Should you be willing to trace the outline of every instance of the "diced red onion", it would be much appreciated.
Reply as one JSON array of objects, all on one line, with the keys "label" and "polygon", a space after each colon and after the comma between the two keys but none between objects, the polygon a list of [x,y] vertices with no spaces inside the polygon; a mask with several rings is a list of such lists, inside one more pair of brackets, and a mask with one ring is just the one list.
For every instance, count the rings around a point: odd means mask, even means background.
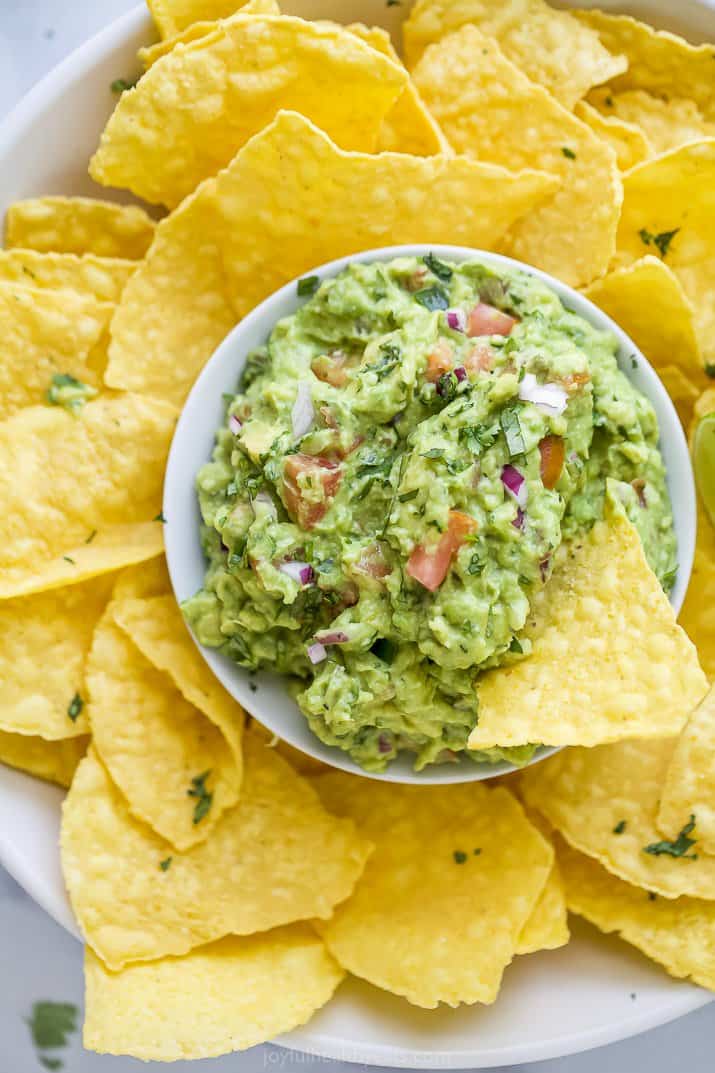
[{"label": "diced red onion", "polygon": [[542,582],[546,582],[547,578],[548,578],[551,559],[548,555],[547,557],[541,560],[539,564]]},{"label": "diced red onion", "polygon": [[519,384],[519,398],[523,401],[531,402],[551,415],[559,416],[565,410],[568,400],[568,395],[565,389],[559,384],[551,383],[540,385],[532,373],[526,373]]},{"label": "diced red onion", "polygon": [[313,568],[309,563],[297,561],[290,561],[279,564],[278,569],[300,585],[308,585],[313,579]]},{"label": "diced red onion", "polygon": [[467,377],[467,372],[464,366],[458,366],[454,368],[454,374],[458,381],[459,382],[463,382]]},{"label": "diced red onion", "polygon": [[445,315],[448,326],[451,330],[457,331],[462,333],[466,332],[467,326],[467,315],[462,309],[456,308],[450,308],[445,311]]},{"label": "diced red onion", "polygon": [[379,753],[383,754],[391,752],[394,747],[390,738],[387,734],[380,734],[378,738],[378,749]]},{"label": "diced red onion", "polygon": [[525,478],[518,469],[510,464],[506,464],[502,469],[501,478],[502,482],[506,488],[514,498],[520,507],[525,506],[528,495],[528,488]]},{"label": "diced red onion", "polygon": [[349,642],[349,636],[343,631],[337,630],[333,631],[327,630],[315,634],[315,641],[323,645],[341,644]]},{"label": "diced red onion", "polygon": [[525,525],[526,515],[524,511],[518,506],[516,517],[512,520],[512,525],[519,530],[523,530]]},{"label": "diced red onion", "polygon": [[300,438],[308,432],[313,424],[315,416],[312,400],[310,384],[306,381],[299,381],[297,389],[296,399],[291,412],[293,436]]},{"label": "diced red onion", "polygon": [[325,647],[319,642],[313,642],[307,649],[307,655],[312,664],[317,664],[323,661],[327,658],[327,652]]},{"label": "diced red onion", "polygon": [[230,432],[235,436],[239,435],[242,428],[242,424],[240,420],[234,415],[230,415],[228,425]]}]

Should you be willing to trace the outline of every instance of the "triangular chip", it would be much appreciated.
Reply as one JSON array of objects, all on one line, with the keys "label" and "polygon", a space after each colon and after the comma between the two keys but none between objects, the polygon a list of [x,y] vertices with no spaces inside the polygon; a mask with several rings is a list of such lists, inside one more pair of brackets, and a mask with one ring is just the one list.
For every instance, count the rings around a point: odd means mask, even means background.
[{"label": "triangular chip", "polygon": [[228,727],[232,735],[231,746],[220,729],[207,718],[208,714],[187,701],[167,676],[148,661],[114,621],[112,605],[95,632],[86,670],[89,717],[94,746],[117,787],[121,790],[133,815],[146,823],[176,849],[185,850],[207,838],[225,810],[237,803],[241,780],[241,756],[238,741],[238,727]]},{"label": "triangular chip", "polygon": [[98,257],[93,254],[78,255],[71,253],[42,253],[32,250],[16,248],[8,250],[0,250],[0,283],[14,283],[36,288],[55,290],[69,289],[86,298],[93,298],[99,302],[117,302],[126,283],[136,267],[136,263],[130,259]]},{"label": "triangular chip", "polygon": [[6,419],[25,407],[41,405],[56,397],[53,388],[69,376],[91,389],[91,394],[96,395],[101,386],[107,348],[109,323],[114,305],[77,294],[45,290],[10,282],[0,282],[0,335],[2,339],[2,361],[0,365],[0,420]]},{"label": "triangular chip", "polygon": [[279,8],[275,0],[250,0],[242,6],[234,0],[148,0],[148,4],[159,33],[164,40],[193,27],[198,23],[214,22],[219,19],[226,18],[238,12],[247,13],[279,14]]},{"label": "triangular chip", "polygon": [[560,948],[568,943],[570,936],[567,917],[567,910],[563,884],[558,865],[555,861],[537,902],[519,937],[515,954],[522,955]]},{"label": "triangular chip", "polygon": [[705,672],[711,681],[715,681],[715,530],[711,524],[701,503],[698,514],[696,549],[690,583],[679,618],[679,622],[697,647],[699,657]]},{"label": "triangular chip", "polygon": [[665,837],[656,824],[658,802],[675,743],[673,737],[653,740],[636,740],[592,748],[566,749],[526,770],[522,776],[522,787],[526,803],[541,812],[573,847],[597,859],[610,871],[624,880],[669,898],[685,895],[715,900],[715,857],[706,856],[701,849],[696,822],[691,826],[689,814]]},{"label": "triangular chip", "polygon": [[600,87],[589,93],[589,103],[584,107],[596,106],[603,122],[623,122],[640,130],[655,153],[662,153],[691,141],[715,135],[715,120],[704,117],[694,100],[677,96],[662,97],[640,89],[626,90],[616,93],[611,87]]},{"label": "triangular chip", "polygon": [[79,255],[89,253],[104,257],[135,259],[143,257],[151,242],[155,224],[142,208],[89,198],[53,196],[18,201],[9,207],[6,215],[5,246],[26,248],[44,252],[71,253]]},{"label": "triangular chip", "polygon": [[652,893],[617,878],[594,860],[558,842],[558,858],[564,879],[567,902],[570,910],[588,920],[606,934],[617,933],[623,939],[663,966],[674,977],[687,978],[706,988],[715,989],[715,902],[682,896],[676,901],[654,897]]},{"label": "triangular chip", "polygon": [[653,155],[653,148],[642,130],[632,122],[628,122],[614,115],[601,114],[588,102],[581,100],[575,106],[573,114],[592,129],[594,133],[611,147],[616,155],[616,159],[620,172],[625,171]]},{"label": "triangular chip", "polygon": [[636,736],[655,737],[679,733],[690,711],[704,696],[708,684],[692,644],[677,622],[663,589],[647,564],[638,534],[625,515],[614,511],[608,522],[597,522],[586,538],[566,551],[545,588],[537,595],[526,633],[533,645],[531,655],[514,665],[486,672],[478,681],[480,717],[469,739],[469,749],[517,745],[535,741],[550,745],[594,745]]},{"label": "triangular chip", "polygon": [[495,41],[473,26],[465,26],[428,49],[413,71],[414,83],[456,152],[512,168],[537,168],[559,176],[562,185],[552,198],[523,218],[500,245],[506,253],[541,268],[573,285],[583,285],[605,271],[615,251],[616,232],[622,192],[615,154],[609,146],[506,58]]},{"label": "triangular chip", "polygon": [[113,594],[113,598],[116,603],[127,600],[167,595],[171,593],[172,589],[165,558],[161,556],[128,568],[118,575]]},{"label": "triangular chip", "polygon": [[624,177],[624,199],[617,239],[619,255],[634,261],[648,252],[663,259],[676,275],[696,312],[696,328],[705,362],[715,360],[715,229],[712,224],[715,207],[715,138],[690,143],[640,164]]},{"label": "triangular chip", "polygon": [[[250,1048],[303,1024],[330,999],[344,975],[317,936],[307,926],[295,925],[254,936],[224,938],[179,957],[129,966],[117,973],[110,972],[88,947],[85,954],[85,1020],[83,1042],[87,1050],[118,1055],[128,1055],[148,1061],[171,1061],[207,1058]],[[157,877],[157,884],[172,882],[169,874]]]},{"label": "triangular chip", "polygon": [[666,835],[684,825],[691,815],[695,815],[699,846],[705,852],[715,856],[715,686],[706,698],[693,713],[678,740],[666,772],[657,818],[658,828]]},{"label": "triangular chip", "polygon": [[626,59],[620,55],[612,55],[600,42],[596,32],[578,23],[569,12],[556,10],[541,0],[418,0],[403,27],[403,34],[408,66],[414,66],[428,45],[467,24],[474,24],[484,33],[496,39],[507,57],[531,79],[540,84],[569,110],[594,85],[607,81],[626,69]]},{"label": "triangular chip", "polygon": [[342,774],[329,774],[312,780],[327,808],[355,820],[360,831],[375,842],[376,848],[352,897],[336,909],[331,919],[317,926],[331,952],[345,969],[424,1008],[495,1001],[503,971],[517,950],[521,934],[542,893],[553,864],[553,849],[526,817],[516,799],[502,787],[491,791],[484,783],[443,787],[419,787],[376,782]]},{"label": "triangular chip", "polygon": [[0,731],[0,762],[66,788],[70,786],[77,767],[87,749],[89,740],[87,736],[77,737],[64,740],[50,741],[40,737]]},{"label": "triangular chip", "polygon": [[[161,522],[151,523],[160,508],[164,465],[174,427],[176,412],[169,404],[133,395],[91,400],[74,416],[60,407],[30,407],[0,424],[0,500],[4,507],[0,523],[0,597],[7,597],[68,583],[148,557],[161,550]],[[147,523],[153,536],[131,541],[135,523]],[[121,549],[126,542],[128,549],[124,560]]]},{"label": "triangular chip", "polygon": [[[310,118],[346,149],[373,151],[382,120],[407,82],[406,71],[344,29],[291,17],[238,15],[219,23],[211,33],[171,53],[146,73],[135,88],[122,94],[89,167],[91,176],[101,184],[127,187],[147,201],[175,206],[205,179],[226,166],[244,143],[274,119],[280,108],[293,108]],[[167,109],[167,93],[177,101]]]},{"label": "triangular chip", "polygon": [[[392,244],[442,241],[447,234],[454,243],[476,248],[491,247],[510,225],[556,188],[558,180],[537,171],[509,172],[493,165],[442,156],[423,158],[394,154],[373,155],[343,152],[310,122],[295,113],[282,113],[273,124],[249,142],[226,170],[203,186],[159,226],[151,253],[126,288],[113,322],[107,383],[114,387],[137,390],[181,402],[214,349],[237,319],[281,285],[314,266],[346,254]],[[349,229],[345,225],[345,204],[354,206]]]},{"label": "triangular chip", "polygon": [[[62,847],[63,870],[75,913],[88,943],[110,968],[118,969],[129,962],[185,953],[196,946],[230,934],[250,934],[303,919],[327,918],[336,904],[350,895],[372,848],[349,820],[335,818],[325,811],[312,787],[274,752],[248,734],[244,738],[246,767],[239,805],[225,813],[208,840],[179,855],[147,826],[133,820],[121,796],[93,751],[80,766],[63,810]],[[159,865],[171,855],[173,863],[164,876]]]},{"label": "triangular chip", "polygon": [[684,429],[687,430],[693,418],[696,404],[701,392],[700,383],[700,376],[686,375],[681,368],[675,365],[669,364],[658,369],[658,375],[670,398],[674,405]]},{"label": "triangular chip", "polygon": [[13,600],[0,601],[0,730],[56,740],[87,734],[89,729],[86,715],[85,664],[95,626],[104,611],[112,589],[113,576],[105,575],[80,584]]}]

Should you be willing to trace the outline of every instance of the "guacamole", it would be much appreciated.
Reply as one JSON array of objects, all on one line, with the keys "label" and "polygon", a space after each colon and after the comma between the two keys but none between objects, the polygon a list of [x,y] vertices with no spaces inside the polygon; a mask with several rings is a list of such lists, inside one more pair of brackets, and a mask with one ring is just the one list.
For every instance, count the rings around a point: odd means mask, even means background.
[{"label": "guacamole", "polygon": [[[548,582],[559,546],[582,536],[603,514],[606,495],[619,501],[639,530],[650,565],[667,589],[675,576],[676,545],[654,410],[616,365],[616,341],[564,307],[550,288],[523,272],[494,273],[477,260],[457,265],[430,256],[351,266],[320,285],[312,276],[297,284],[303,305],[276,325],[265,345],[250,354],[211,459],[197,476],[207,566],[204,588],[184,604],[184,614],[202,644],[218,647],[244,668],[272,670],[290,676],[299,708],[320,740],[344,750],[367,770],[380,771],[403,749],[414,754],[415,768],[458,758],[478,717],[476,680],[481,670],[528,657],[529,642],[521,636],[535,593]],[[479,760],[525,762],[534,747],[468,754]]]}]

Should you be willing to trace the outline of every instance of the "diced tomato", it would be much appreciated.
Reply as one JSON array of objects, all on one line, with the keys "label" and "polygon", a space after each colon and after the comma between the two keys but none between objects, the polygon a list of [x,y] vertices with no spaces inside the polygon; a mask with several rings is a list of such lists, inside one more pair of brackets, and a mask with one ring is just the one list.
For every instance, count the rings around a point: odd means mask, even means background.
[{"label": "diced tomato", "polygon": [[[284,502],[291,517],[304,529],[311,529],[322,519],[338,489],[342,476],[342,471],[339,463],[320,457],[314,457],[301,453],[287,456],[284,463],[283,480]],[[322,498],[316,501],[305,499],[298,479],[310,476],[312,487],[320,486]]]},{"label": "diced tomato", "polygon": [[464,358],[463,364],[468,373],[489,372],[493,368],[494,356],[494,351],[486,344],[482,343],[476,345]]},{"label": "diced tomato", "polygon": [[560,436],[548,435],[541,440],[539,444],[541,458],[540,465],[541,480],[545,488],[553,489],[559,480],[563,467],[565,455],[564,441]]},{"label": "diced tomato", "polygon": [[561,382],[569,395],[577,394],[584,385],[590,382],[591,378],[588,372],[582,373],[573,373],[564,377]]},{"label": "diced tomato", "polygon": [[490,335],[508,336],[517,322],[517,319],[488,304],[480,302],[469,313],[467,335],[471,337]]},{"label": "diced tomato", "polygon": [[428,550],[419,545],[412,551],[407,566],[407,573],[430,591],[434,591],[441,585],[449,570],[454,557],[469,535],[477,529],[476,519],[460,511],[450,511],[448,528],[435,547]]},{"label": "diced tomato", "polygon": [[348,381],[348,357],[343,351],[337,350],[327,354],[322,354],[313,359],[311,366],[311,370],[318,379],[335,387],[343,387]]},{"label": "diced tomato", "polygon": [[427,367],[425,375],[427,380],[434,383],[438,380],[440,376],[452,369],[453,363],[453,352],[451,346],[444,340],[439,340],[427,357]]}]

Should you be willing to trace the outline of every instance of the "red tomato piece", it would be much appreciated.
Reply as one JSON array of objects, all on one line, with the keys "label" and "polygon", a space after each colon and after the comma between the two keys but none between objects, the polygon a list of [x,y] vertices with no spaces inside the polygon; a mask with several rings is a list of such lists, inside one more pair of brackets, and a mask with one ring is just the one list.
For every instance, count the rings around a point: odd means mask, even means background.
[{"label": "red tomato piece", "polygon": [[488,304],[479,302],[469,314],[467,336],[472,337],[490,335],[508,336],[517,322],[517,319]]},{"label": "red tomato piece", "polygon": [[[339,463],[325,458],[298,453],[287,457],[284,464],[283,479],[284,502],[291,517],[302,529],[311,529],[323,518],[340,484],[342,473]],[[320,485],[322,498],[318,500],[306,499],[298,479],[305,476],[310,477],[313,488]]]},{"label": "red tomato piece", "polygon": [[465,357],[463,362],[464,366],[468,373],[490,372],[493,367],[494,353],[487,344],[482,343],[475,346]]},{"label": "red tomato piece", "polygon": [[444,340],[439,340],[428,355],[427,362],[427,367],[425,375],[427,380],[434,383],[438,380],[440,376],[452,369],[453,363],[453,354],[452,349],[448,343]]},{"label": "red tomato piece", "polygon": [[407,573],[430,591],[434,591],[441,585],[449,570],[454,557],[467,538],[477,527],[476,519],[460,511],[450,511],[448,529],[442,536],[436,546],[428,550],[419,545],[411,553],[407,566]]},{"label": "red tomato piece", "polygon": [[546,489],[553,489],[559,480],[563,467],[565,456],[564,440],[560,436],[549,435],[540,440],[539,447],[541,457],[540,466],[541,481]]}]

